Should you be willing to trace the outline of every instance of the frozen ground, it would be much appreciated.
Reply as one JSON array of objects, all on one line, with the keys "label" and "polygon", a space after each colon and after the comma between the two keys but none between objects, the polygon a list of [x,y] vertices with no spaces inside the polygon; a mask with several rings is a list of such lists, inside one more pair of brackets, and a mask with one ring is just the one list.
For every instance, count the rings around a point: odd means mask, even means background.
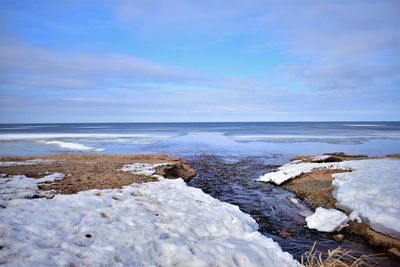
[{"label": "frozen ground", "polygon": [[333,194],[337,201],[336,206],[341,209],[349,212],[352,219],[360,220],[368,224],[375,230],[394,237],[400,238],[400,205],[400,159],[388,158],[382,158],[378,159],[356,160],[333,163],[289,163],[282,166],[275,172],[268,173],[259,178],[262,181],[280,184],[287,180],[294,178],[303,173],[308,173],[320,169],[333,169],[350,170],[352,171],[333,174]]},{"label": "frozen ground", "polygon": [[122,189],[96,190],[86,191],[71,195],[57,195],[52,199],[16,199],[9,201],[7,208],[0,210],[0,242],[3,247],[0,251],[0,263],[21,266],[52,266],[56,265],[95,266],[298,266],[298,262],[294,260],[290,254],[283,252],[277,243],[257,232],[258,225],[250,216],[240,211],[236,206],[218,201],[200,190],[188,186],[180,179],[173,180],[165,179],[158,182],[127,186]]}]

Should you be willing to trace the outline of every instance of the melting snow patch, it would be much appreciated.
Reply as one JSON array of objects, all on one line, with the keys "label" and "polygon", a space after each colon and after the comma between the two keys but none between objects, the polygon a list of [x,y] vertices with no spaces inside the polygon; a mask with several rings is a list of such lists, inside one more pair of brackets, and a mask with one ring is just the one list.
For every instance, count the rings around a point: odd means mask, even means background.
[{"label": "melting snow patch", "polygon": [[60,173],[52,173],[54,174],[47,175],[42,178],[38,179],[30,178],[23,175],[14,175],[7,178],[4,177],[0,178],[0,200],[1,204],[5,204],[14,199],[18,199],[29,198],[37,195],[45,197],[52,197],[55,192],[51,191],[40,191],[38,188],[38,184],[53,182],[64,178],[64,174]]},{"label": "melting snow patch", "polygon": [[4,162],[0,162],[0,167],[18,166],[23,165],[28,165],[45,164],[50,164],[54,162],[54,160],[47,160],[39,159],[36,159],[32,160],[20,161]]},{"label": "melting snow patch", "polygon": [[98,190],[85,191],[72,195],[57,195],[52,199],[12,200],[6,209],[0,210],[0,220],[1,224],[0,241],[4,247],[0,251],[1,263],[12,265],[39,266],[69,265],[82,266],[265,266],[300,266],[290,254],[282,251],[277,243],[257,231],[258,225],[250,216],[240,211],[238,207],[215,199],[195,188],[189,187],[180,179],[165,179],[161,181],[127,186],[120,190],[115,189],[103,190],[101,195],[97,194]]},{"label": "melting snow patch", "polygon": [[340,231],[343,227],[347,226],[349,219],[347,215],[340,211],[335,209],[331,209],[317,208],[315,213],[305,219],[307,223],[307,227],[311,229],[315,229],[322,232],[327,232]]},{"label": "melting snow patch", "polygon": [[120,170],[125,172],[129,172],[133,174],[150,176],[154,177],[158,179],[163,179],[163,177],[159,175],[155,174],[157,168],[163,166],[170,166],[173,164],[169,163],[154,164],[142,163],[135,163],[133,164],[128,164],[123,166]]},{"label": "melting snow patch", "polygon": [[267,173],[260,177],[260,181],[268,182],[272,182],[278,185],[288,180],[299,176],[304,173],[310,173],[316,170],[325,169],[340,169],[349,170],[349,168],[342,165],[338,163],[294,163],[290,162],[278,168],[278,171]]},{"label": "melting snow patch", "polygon": [[318,162],[326,160],[332,157],[328,155],[322,155],[320,156],[315,156],[311,158],[311,161],[314,162]]},{"label": "melting snow patch", "polygon": [[56,145],[63,149],[73,150],[84,151],[94,151],[98,152],[100,151],[104,151],[104,149],[102,148],[97,148],[84,145],[77,143],[68,142],[58,141],[36,141],[39,143],[47,144],[52,145]]}]

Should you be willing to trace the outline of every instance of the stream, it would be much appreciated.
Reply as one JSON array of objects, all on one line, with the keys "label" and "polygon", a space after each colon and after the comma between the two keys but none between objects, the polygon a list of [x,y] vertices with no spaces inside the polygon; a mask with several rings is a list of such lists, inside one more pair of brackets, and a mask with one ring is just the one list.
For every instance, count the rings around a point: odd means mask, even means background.
[{"label": "stream", "polygon": [[[275,170],[280,165],[276,165],[277,160],[275,156],[254,156],[228,157],[206,154],[185,158],[198,174],[187,184],[201,189],[206,193],[222,201],[237,205],[244,212],[251,215],[260,226],[259,231],[279,243],[283,250],[292,254],[296,259],[300,260],[302,254],[310,249],[317,240],[316,249],[323,252],[340,246],[351,251],[352,256],[369,255],[383,252],[376,250],[364,242],[362,238],[344,231],[346,239],[339,242],[334,240],[332,233],[322,233],[307,228],[303,217],[297,213],[308,209],[303,203],[297,204],[290,201],[291,198],[296,198],[294,194],[278,186],[258,181],[259,177],[267,172]],[[379,255],[380,260],[372,264],[378,266],[398,266],[395,258],[389,255]]]}]

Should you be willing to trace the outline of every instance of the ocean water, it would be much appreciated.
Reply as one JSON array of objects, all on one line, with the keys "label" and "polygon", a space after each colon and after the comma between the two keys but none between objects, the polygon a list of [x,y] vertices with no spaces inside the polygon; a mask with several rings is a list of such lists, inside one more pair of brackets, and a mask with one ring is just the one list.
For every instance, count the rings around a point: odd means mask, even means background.
[{"label": "ocean water", "polygon": [[0,124],[0,155],[32,155],[56,153],[105,153],[109,154],[126,153],[166,153],[180,156],[207,153],[222,155],[249,155],[278,154],[288,157],[296,154],[315,154],[329,152],[343,152],[351,154],[383,155],[393,153],[400,153],[400,122],[276,122],[256,123],[243,122],[239,123],[110,123],[48,124]]}]

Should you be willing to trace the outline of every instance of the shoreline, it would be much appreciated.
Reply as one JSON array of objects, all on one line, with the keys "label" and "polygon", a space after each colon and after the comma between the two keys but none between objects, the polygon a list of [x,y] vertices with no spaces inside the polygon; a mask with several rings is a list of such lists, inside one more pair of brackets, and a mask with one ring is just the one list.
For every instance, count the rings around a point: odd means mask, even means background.
[{"label": "shoreline", "polygon": [[144,164],[166,164],[155,168],[155,174],[169,178],[181,178],[186,181],[190,180],[195,174],[194,170],[182,159],[161,154],[115,154],[111,155],[107,154],[54,154],[56,155],[34,156],[4,156],[0,157],[0,163],[5,162],[24,162],[42,160],[42,164],[25,164],[10,166],[0,166],[0,173],[8,175],[24,175],[31,178],[39,178],[49,173],[61,173],[65,175],[64,179],[59,180],[49,184],[44,184],[39,186],[39,190],[55,190],[59,193],[64,194],[74,194],[82,191],[94,189],[107,189],[120,188],[127,185],[148,182],[157,181],[157,178],[143,173],[135,173],[121,170],[126,165],[135,163]]}]

